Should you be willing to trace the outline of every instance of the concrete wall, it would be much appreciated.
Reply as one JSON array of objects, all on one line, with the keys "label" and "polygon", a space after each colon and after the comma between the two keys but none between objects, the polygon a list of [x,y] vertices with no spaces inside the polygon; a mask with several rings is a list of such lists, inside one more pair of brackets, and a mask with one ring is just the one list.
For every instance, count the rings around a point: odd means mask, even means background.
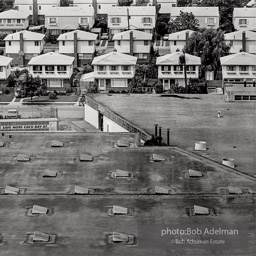
[{"label": "concrete wall", "polygon": [[[35,54],[40,54],[42,52],[44,45],[44,41],[40,41],[40,44],[37,46],[35,46],[35,41],[24,41],[24,53]],[[9,46],[9,41],[6,41],[5,45],[6,49],[6,54],[8,54],[19,53],[20,49],[20,42],[18,41],[11,41],[11,46]]]},{"label": "concrete wall", "polygon": [[[78,53],[94,53],[95,49],[95,41],[93,41],[93,45],[89,46],[89,41],[78,41],[78,48],[77,46]],[[65,45],[63,47],[63,41],[59,41],[59,52],[64,54],[67,53],[74,53],[74,41],[65,41]]]},{"label": "concrete wall", "polygon": [[104,116],[103,117],[103,131],[106,132],[129,132],[129,131],[125,129],[108,118]]},{"label": "concrete wall", "polygon": [[85,121],[89,123],[98,129],[99,127],[99,122],[98,124],[99,120],[98,122],[99,116],[98,111],[94,109],[88,105],[85,104],[85,110],[84,108],[85,114]]},{"label": "concrete wall", "polygon": [[[151,41],[147,40],[145,41],[148,41],[148,45],[144,45],[144,40],[140,40],[142,41],[134,41],[134,45],[133,50],[134,53],[150,53]],[[118,45],[118,41],[120,40],[117,40],[115,42],[115,48],[117,51],[118,52],[126,53],[130,53],[130,41],[126,40],[128,41],[121,40],[121,45]]]}]

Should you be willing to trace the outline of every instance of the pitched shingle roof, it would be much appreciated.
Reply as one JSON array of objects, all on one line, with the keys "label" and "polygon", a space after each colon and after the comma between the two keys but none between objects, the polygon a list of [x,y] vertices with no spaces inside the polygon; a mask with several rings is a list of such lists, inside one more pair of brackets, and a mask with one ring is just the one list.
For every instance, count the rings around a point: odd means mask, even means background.
[{"label": "pitched shingle roof", "polygon": [[92,65],[136,65],[137,59],[137,57],[117,52],[112,52],[110,53],[96,57],[93,60]]},{"label": "pitched shingle roof", "polygon": [[219,8],[217,7],[172,7],[171,10],[171,17],[176,17],[180,15],[180,11],[185,12],[191,13],[191,12],[197,17],[219,17]]},{"label": "pitched shingle roof", "polygon": [[80,16],[78,17],[83,17],[90,16],[88,17],[94,16],[94,8],[92,7],[82,8],[78,6],[59,7],[58,7],[55,6],[48,10],[48,11],[46,15],[44,16],[51,17],[75,17]]},{"label": "pitched shingle roof", "polygon": [[6,66],[10,64],[13,59],[5,56],[0,55],[0,66]]},{"label": "pitched shingle roof", "polygon": [[133,33],[133,39],[136,40],[152,40],[152,36],[153,36],[152,34],[136,30],[129,30],[127,31],[123,31],[125,32],[118,33],[114,35],[113,40],[129,40],[130,38],[130,32],[132,31]]},{"label": "pitched shingle roof", "polygon": [[[60,0],[37,0],[38,5],[60,5]],[[33,5],[33,0],[15,0],[14,5]]]},{"label": "pitched shingle roof", "polygon": [[156,14],[156,10],[154,6],[128,6],[130,7],[124,6],[115,6],[110,9],[109,10],[108,15],[113,16],[127,16],[127,8],[129,11],[129,15],[136,16],[155,16]]},{"label": "pitched shingle roof", "polygon": [[92,33],[84,31],[79,30],[75,30],[75,31],[68,32],[60,35],[57,40],[60,41],[69,40],[73,41],[74,39],[74,33],[77,32],[77,39],[80,40],[85,40],[83,41],[90,40],[96,40],[98,36],[97,34]]},{"label": "pitched shingle roof", "polygon": [[185,40],[186,38],[186,34],[188,31],[189,35],[189,36],[193,33],[195,32],[191,30],[184,30],[182,31],[177,32],[170,34],[169,35],[168,41],[169,40],[177,40],[177,41],[181,40]]},{"label": "pitched shingle roof", "polygon": [[44,34],[33,32],[25,30],[18,32],[7,35],[4,40],[7,41],[18,41],[20,40],[20,36],[21,32],[23,35],[23,39],[28,41],[32,40],[31,41],[37,40],[38,41],[44,40],[42,39],[46,36]]},{"label": "pitched shingle roof", "polygon": [[246,35],[246,39],[249,40],[256,40],[256,33],[248,30],[247,30],[241,30],[237,31],[225,34],[225,36],[224,34],[225,40],[242,40],[242,36],[244,31],[245,31]]},{"label": "pitched shingle roof", "polygon": [[51,52],[44,54],[34,57],[29,61],[28,65],[72,65],[74,61],[74,57],[72,57],[54,52]]},{"label": "pitched shingle roof", "polygon": [[256,63],[256,55],[247,53],[245,52],[238,52],[240,53],[233,54],[223,57],[220,58],[221,64],[222,65],[255,65]]},{"label": "pitched shingle roof", "polygon": [[233,15],[234,18],[243,17],[248,17],[255,18],[256,20],[256,8],[234,8]]},{"label": "pitched shingle roof", "polygon": [[[156,64],[159,65],[179,65],[180,63],[180,59],[179,59],[182,54],[183,56],[183,53],[181,52],[176,52],[174,53],[165,55],[157,58],[157,60]],[[186,58],[186,64],[189,65],[201,65],[201,58],[193,55],[187,54],[185,54]]]},{"label": "pitched shingle roof", "polygon": [[16,10],[7,10],[9,11],[0,12],[0,19],[24,19],[28,18],[29,14],[28,13]]}]

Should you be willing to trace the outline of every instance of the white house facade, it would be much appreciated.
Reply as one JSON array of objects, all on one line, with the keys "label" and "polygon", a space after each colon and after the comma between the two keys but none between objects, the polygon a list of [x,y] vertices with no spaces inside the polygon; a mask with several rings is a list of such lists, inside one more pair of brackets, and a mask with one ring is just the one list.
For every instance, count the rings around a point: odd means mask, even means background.
[{"label": "white house facade", "polygon": [[243,30],[247,29],[248,30],[255,29],[256,27],[256,7],[251,7],[253,8],[234,8],[233,15],[233,24],[235,29],[238,30]]},{"label": "white house facade", "polygon": [[136,30],[130,30],[115,34],[113,38],[114,42],[114,46],[117,52],[119,52],[132,55],[138,57],[138,60],[143,60],[147,61],[149,57],[151,47],[151,43],[153,35],[152,34]]},{"label": "white house facade", "polygon": [[[165,90],[169,90],[173,85],[185,86],[185,73],[184,71],[185,67],[180,61],[180,57],[184,55],[183,54],[182,52],[176,52],[174,53],[168,54],[157,58],[157,60],[156,64],[158,67],[158,77],[163,86],[164,91]],[[201,60],[200,57],[194,56],[189,54],[185,54],[186,64],[186,71],[187,81],[188,83],[190,79],[198,79],[199,77],[199,69],[201,64]]]},{"label": "white house facade", "polygon": [[59,45],[59,53],[64,54],[75,57],[75,61],[74,66],[82,67],[83,65],[88,63],[93,57],[96,49],[95,42],[96,44],[97,34],[91,33],[84,31],[80,30],[76,30],[74,31],[62,34],[58,37]]},{"label": "white house facade", "polygon": [[6,56],[13,58],[13,64],[16,65],[23,66],[27,64],[31,58],[38,55],[42,53],[45,41],[44,40],[45,35],[43,34],[33,32],[25,30],[23,31],[17,32],[9,35],[5,37],[5,46]]},{"label": "white house facade", "polygon": [[29,68],[29,72],[35,77],[39,76],[42,82],[46,84],[48,89],[65,90],[69,89],[71,87],[70,80],[73,73],[73,69],[74,57],[64,55],[54,52],[48,52],[50,53],[43,54],[32,58],[28,64]]},{"label": "white house facade", "polygon": [[112,52],[107,54],[95,57],[92,63],[94,67],[94,77],[99,91],[110,91],[112,90],[117,91],[128,90],[128,86],[130,81],[134,78],[135,72],[135,66],[137,62],[137,57],[117,52]]},{"label": "white house facade", "polygon": [[11,71],[12,58],[11,58],[4,56],[0,56],[0,89],[1,89],[7,85],[9,77],[10,77]]}]

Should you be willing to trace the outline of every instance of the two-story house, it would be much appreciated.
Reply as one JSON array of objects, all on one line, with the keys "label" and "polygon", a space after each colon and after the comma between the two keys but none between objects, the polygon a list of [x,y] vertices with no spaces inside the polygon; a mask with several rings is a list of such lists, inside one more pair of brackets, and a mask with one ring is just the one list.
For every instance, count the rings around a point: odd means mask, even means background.
[{"label": "two-story house", "polygon": [[9,78],[11,73],[11,68],[12,58],[11,58],[4,56],[0,56],[0,89],[1,89],[5,88],[8,83]]},{"label": "two-story house", "polygon": [[74,66],[79,67],[83,66],[83,65],[88,63],[93,57],[96,49],[95,42],[96,44],[97,34],[96,34],[80,30],[76,30],[74,31],[62,34],[58,37],[59,45],[59,53],[64,54],[75,57]]},{"label": "two-story house", "polygon": [[230,45],[230,52],[231,54],[238,53],[242,51],[247,52],[252,54],[256,54],[256,33],[246,30],[239,30],[237,31],[225,34],[224,36],[227,43],[228,44]]},{"label": "two-story house", "polygon": [[28,64],[29,68],[29,72],[35,77],[39,76],[42,82],[46,84],[48,89],[60,91],[66,90],[71,87],[71,77],[73,73],[73,69],[74,57],[72,57],[54,52],[51,52],[34,57],[30,60]]},{"label": "two-story house", "polygon": [[54,35],[58,35],[75,30],[80,27],[83,28],[90,28],[93,26],[95,18],[94,15],[94,9],[93,7],[83,8],[76,6],[70,6],[66,7],[52,7],[47,13],[45,17],[45,26],[47,29],[48,33]]},{"label": "two-story house", "polygon": [[149,57],[150,53],[152,37],[153,36],[152,34],[136,30],[130,30],[115,34],[113,38],[114,44],[114,46],[117,52],[119,52],[133,55],[134,56],[138,57],[138,61],[147,61]]},{"label": "two-story house", "polygon": [[135,72],[135,66],[137,62],[137,57],[117,52],[112,52],[107,54],[95,57],[92,63],[94,67],[94,77],[99,91],[108,91],[112,90],[117,91],[127,90],[130,81],[134,78]]},{"label": "two-story house", "polygon": [[29,25],[29,14],[21,11],[15,10],[9,10],[0,13],[0,33],[4,33],[8,34],[27,29]]},{"label": "two-story house", "polygon": [[112,7],[118,6],[118,0],[96,0],[96,2],[97,14],[108,15],[109,13],[110,10],[111,12]]},{"label": "two-story house", "polygon": [[220,58],[222,69],[223,82],[224,94],[225,101],[247,101],[256,100],[256,54],[251,54],[244,52],[238,52],[240,53],[233,54]]},{"label": "two-story house", "polygon": [[172,7],[170,12],[171,20],[173,20],[177,18],[180,14],[181,10],[183,12],[192,13],[198,21],[199,23],[199,27],[202,28],[219,28],[219,8],[217,7]]},{"label": "two-story house", "polygon": [[122,32],[126,30],[134,29],[143,31],[148,33],[152,33],[154,28],[155,28],[156,16],[156,10],[155,6],[115,6],[117,7],[113,7],[109,10],[108,17],[108,25],[110,33],[113,37],[114,34]]},{"label": "two-story house", "polygon": [[54,6],[59,6],[60,4],[60,0],[15,0],[14,4],[14,8],[18,10],[29,14],[29,18],[30,24],[39,25],[44,25],[45,23],[45,16],[48,11]]},{"label": "two-story house", "polygon": [[242,30],[246,29],[248,30],[255,29],[256,27],[256,7],[251,7],[253,8],[234,8],[233,15],[233,24],[235,29],[238,30]]},{"label": "two-story house", "polygon": [[[157,60],[156,64],[158,67],[158,77],[163,86],[163,90],[168,90],[173,86],[177,85],[181,86],[185,86],[185,65],[182,64],[180,60],[181,56],[184,56],[182,52],[177,52],[169,54],[157,58]],[[185,54],[186,72],[187,81],[188,83],[190,79],[198,79],[199,77],[199,70],[201,63],[201,58],[199,57],[188,54]]]},{"label": "two-story house", "polygon": [[40,33],[30,32],[32,31],[23,30],[25,31],[22,31],[7,35],[4,40],[5,40],[5,48],[6,56],[13,58],[13,64],[17,66],[22,66],[27,65],[27,64],[31,58],[38,55],[42,53],[45,41],[44,40],[45,35]]}]

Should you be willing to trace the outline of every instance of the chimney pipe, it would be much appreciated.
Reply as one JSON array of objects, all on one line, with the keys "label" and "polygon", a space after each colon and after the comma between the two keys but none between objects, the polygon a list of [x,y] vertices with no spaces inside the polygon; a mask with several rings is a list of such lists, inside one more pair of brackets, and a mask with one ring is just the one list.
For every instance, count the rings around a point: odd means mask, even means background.
[{"label": "chimney pipe", "polygon": [[33,0],[33,16],[32,21],[34,25],[38,25],[38,4],[37,0]]},{"label": "chimney pipe", "polygon": [[170,129],[168,127],[167,132],[167,146],[171,145],[170,144]]},{"label": "chimney pipe", "polygon": [[242,36],[242,51],[245,52],[246,52],[246,33],[247,32],[243,31]]},{"label": "chimney pipe", "polygon": [[162,128],[160,125],[159,130],[159,146],[161,146],[162,142]]},{"label": "chimney pipe", "polygon": [[23,32],[20,32],[20,45],[19,58],[19,62],[20,66],[24,66],[24,41]]},{"label": "chimney pipe", "polygon": [[185,40],[186,40],[186,44],[187,44],[189,37],[189,31],[186,31]]},{"label": "chimney pipe", "polygon": [[77,67],[78,65],[78,48],[77,50],[78,46],[77,33],[77,31],[75,31],[74,34],[74,58],[75,56],[74,66]]},{"label": "chimney pipe", "polygon": [[155,124],[155,137],[159,136],[158,135],[158,124]]},{"label": "chimney pipe", "polygon": [[134,51],[134,46],[133,35],[133,31],[130,31],[130,53],[133,57]]}]

